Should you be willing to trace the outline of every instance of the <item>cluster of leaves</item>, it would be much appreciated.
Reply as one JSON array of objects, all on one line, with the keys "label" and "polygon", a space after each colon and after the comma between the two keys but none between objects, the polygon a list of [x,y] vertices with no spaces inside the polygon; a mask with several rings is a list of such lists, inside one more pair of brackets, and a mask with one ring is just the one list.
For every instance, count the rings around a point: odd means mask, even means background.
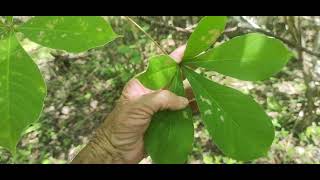
[{"label": "cluster of leaves", "polygon": [[96,47],[101,46],[119,37],[114,33],[110,25],[102,17],[90,16],[77,17],[67,16],[43,16],[39,17],[34,17],[25,23],[19,26],[14,25],[12,17],[8,17],[6,22],[1,23],[3,31],[0,42],[0,70],[1,74],[0,83],[0,112],[1,116],[0,121],[0,146],[7,148],[11,153],[15,153],[17,144],[26,127],[37,120],[42,110],[45,97],[47,92],[45,82],[37,66],[31,58],[25,51],[17,38],[16,33],[21,32],[28,38],[34,42],[47,47],[77,53]]},{"label": "cluster of leaves", "polygon": [[[40,118],[37,122],[32,124],[26,131],[19,142],[17,148],[16,155],[12,156],[6,151],[0,149],[0,163],[43,163],[45,164],[68,163],[76,154],[88,141],[90,136],[96,127],[101,124],[105,117],[112,109],[116,101],[119,97],[124,84],[139,70],[133,71],[131,63],[127,63],[127,57],[131,57],[129,52],[125,57],[122,53],[112,54],[118,50],[117,44],[122,44],[124,39],[119,39],[115,42],[110,44],[106,47],[96,48],[87,53],[75,54],[71,54],[42,47],[25,39],[22,43],[23,46],[36,61],[41,70],[46,81],[48,91],[45,102],[45,106]],[[50,53],[60,55],[52,57]],[[31,50],[38,49],[35,51]]]},{"label": "cluster of leaves", "polygon": [[[279,40],[255,33],[237,37],[212,49],[212,46],[223,31],[227,21],[227,17],[204,17],[190,38],[187,47],[182,63],[177,65],[171,57],[165,55],[161,55],[151,58],[148,70],[137,78],[147,87],[151,89],[168,88],[179,96],[184,96],[184,90],[182,81],[184,77],[188,79],[196,96],[202,118],[215,144],[228,156],[240,160],[250,160],[265,155],[274,139],[274,131],[271,122],[260,106],[249,97],[233,89],[215,83],[194,72],[194,68],[200,67],[243,80],[253,81],[266,79],[281,70],[291,56],[291,54]],[[101,17],[35,17],[18,27],[14,26],[12,18],[9,17],[3,25],[0,43],[0,65],[0,72],[6,74],[0,78],[0,113],[6,115],[0,118],[0,145],[7,148],[14,153],[16,145],[25,127],[36,120],[41,112],[46,91],[46,87],[40,72],[29,56],[20,45],[15,33],[21,32],[29,39],[44,46],[76,53],[106,44],[118,37],[112,30],[110,25]],[[155,163],[181,163],[185,162],[193,144],[193,124],[191,110],[188,108],[182,111],[172,112],[167,111],[156,113],[145,137],[147,151]],[[128,48],[121,48],[124,52]]]},{"label": "cluster of leaves", "polygon": [[[186,77],[190,83],[203,120],[214,142],[224,154],[237,160],[248,161],[266,155],[274,138],[274,129],[270,119],[259,105],[251,97],[231,88],[216,83],[196,73],[193,69],[200,67],[242,80],[253,81],[264,80],[269,77],[280,71],[282,67],[286,64],[293,54],[287,49],[281,41],[261,34],[253,33],[237,37],[216,47],[211,48],[213,44],[218,38],[223,31],[227,22],[227,17],[204,17],[200,22],[188,41],[186,50],[181,64],[176,64],[174,60],[167,55],[158,56],[150,59],[149,66],[145,73],[137,77],[147,88],[156,89],[167,88],[179,95],[184,96],[182,77]],[[151,156],[152,160],[157,163],[184,163],[192,148],[193,138],[193,123],[190,110],[189,108],[175,112],[166,111],[157,113],[154,117],[148,130],[145,137],[146,149]]]}]

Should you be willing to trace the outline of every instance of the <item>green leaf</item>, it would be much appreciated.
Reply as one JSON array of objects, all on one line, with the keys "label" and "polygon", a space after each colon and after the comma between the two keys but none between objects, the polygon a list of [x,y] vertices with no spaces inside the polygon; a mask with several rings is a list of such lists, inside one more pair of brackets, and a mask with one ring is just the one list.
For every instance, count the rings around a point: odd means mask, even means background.
[{"label": "green leaf", "polygon": [[17,29],[26,35],[29,39],[41,45],[51,48],[63,50],[76,53],[82,52],[95,47],[102,46],[113,40],[119,36],[114,33],[109,23],[101,17],[97,16],[38,16],[31,19]]},{"label": "green leaf", "polygon": [[237,160],[247,161],[266,155],[274,139],[274,128],[271,121],[264,111],[251,97],[231,88],[217,84],[207,79],[187,68],[184,69],[185,74],[191,85],[193,91],[203,120],[214,142],[224,154]]},{"label": "green leaf", "polygon": [[224,30],[227,21],[227,17],[225,16],[207,16],[203,18],[202,18],[200,22],[198,24],[195,30],[191,35],[188,41],[183,60],[184,59],[190,59],[196,56],[205,51],[214,43]]},{"label": "green leaf", "polygon": [[16,146],[25,128],[38,119],[43,107],[44,99],[46,95],[46,86],[41,74],[37,66],[21,46],[12,31],[8,37],[0,41],[0,116],[0,145],[10,150],[14,155]]},{"label": "green leaf", "polygon": [[171,81],[175,75],[177,71],[178,66],[176,62],[170,56],[166,55],[160,55],[158,56],[153,57],[149,60],[149,64],[147,70],[138,76],[137,79],[146,87],[153,90],[157,90],[165,87],[170,84]]},{"label": "green leaf", "polygon": [[222,44],[219,46],[210,50],[204,54],[197,57],[192,61],[185,62],[186,65],[191,65],[197,67],[201,67],[218,72],[222,74],[243,80],[255,81],[260,80],[264,80],[280,71],[292,56],[292,53],[284,45],[280,40],[257,33],[251,33],[246,35],[240,36]]},{"label": "green leaf", "polygon": [[[151,157],[154,163],[165,164],[177,164],[186,163],[188,155],[191,152],[194,138],[193,133],[194,133],[191,108],[185,108],[187,109],[176,111],[163,111],[156,113],[153,117],[149,127],[145,135],[145,147],[147,152]],[[178,70],[170,86],[169,90],[176,94],[180,96],[185,96],[180,70]]]}]

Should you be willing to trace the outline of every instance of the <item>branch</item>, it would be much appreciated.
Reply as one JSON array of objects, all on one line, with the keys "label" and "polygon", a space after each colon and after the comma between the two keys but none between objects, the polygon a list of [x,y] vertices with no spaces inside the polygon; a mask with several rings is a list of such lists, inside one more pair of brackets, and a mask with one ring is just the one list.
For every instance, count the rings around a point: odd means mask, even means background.
[{"label": "branch", "polygon": [[263,29],[261,27],[250,20],[243,16],[240,16],[240,19],[244,21],[252,27],[256,29]]},{"label": "branch", "polygon": [[320,27],[318,26],[320,26],[320,20],[318,19],[313,18],[308,16],[301,16],[301,18],[305,20],[310,22],[316,26]]},{"label": "branch", "polygon": [[[183,33],[190,34],[193,32],[192,28],[185,29],[185,28],[178,27],[171,25],[165,24],[160,22],[154,21],[146,17],[140,16],[138,16],[139,19],[151,25],[156,25],[154,26],[162,27],[172,30]],[[195,24],[194,26],[196,26]]]},{"label": "branch", "polygon": [[153,41],[153,42],[162,52],[163,53],[167,55],[169,54],[160,46],[161,45],[157,43],[144,29],[143,31],[143,28],[134,21],[134,20],[127,16],[124,16],[125,18],[126,19],[137,28],[142,32],[152,41]]},{"label": "branch", "polygon": [[[300,59],[302,66],[302,70],[304,83],[306,87],[305,96],[306,100],[308,101],[304,104],[304,108],[305,115],[303,121],[299,120],[295,122],[293,129],[294,133],[299,133],[307,127],[311,125],[314,121],[316,117],[314,110],[315,109],[314,98],[316,95],[314,89],[310,84],[313,80],[313,77],[308,64],[307,66],[306,59],[304,59],[302,50],[298,50],[298,58]],[[291,25],[288,30],[289,30],[292,35],[292,36],[296,36],[295,39],[297,39],[297,44],[301,46],[302,46],[303,38],[301,31],[301,21],[300,17],[294,18],[296,17],[290,17],[291,22],[287,22],[290,20],[286,19],[287,23],[291,23]]]},{"label": "branch", "polygon": [[303,47],[299,45],[297,45],[289,40],[286,39],[276,35],[270,32],[266,31],[262,29],[257,29],[247,28],[243,28],[246,29],[251,30],[262,33],[269,36],[274,37],[282,41],[288,45],[289,46],[293,48],[296,48],[297,50],[301,50],[309,54],[317,57],[320,58],[320,53],[313,52],[313,51],[307,48]]},{"label": "branch", "polygon": [[261,28],[257,28],[260,26],[256,25],[257,26],[251,24],[254,22],[249,21],[249,20],[242,16],[241,15],[241,19],[245,21],[245,22],[251,26],[251,28],[249,27],[243,27],[243,29],[245,29],[262,33],[269,36],[274,37],[282,41],[292,48],[296,48],[297,50],[301,50],[309,54],[317,57],[320,58],[320,53],[313,52],[313,51],[306,48],[300,45],[295,44],[297,43],[291,42],[291,41],[276,35],[268,31]]},{"label": "branch", "polygon": [[[278,39],[282,41],[289,46],[298,50],[301,50],[307,53],[316,57],[320,58],[320,53],[313,52],[313,51],[307,48],[300,46],[295,43],[290,41],[290,40],[284,38],[276,35],[269,31],[265,30],[251,21],[246,18],[242,16],[240,16],[241,19],[247,23],[250,27],[241,27],[241,29],[246,30],[252,31],[259,32],[264,34]],[[156,26],[165,28],[176,31],[177,32],[188,34],[190,34],[194,31],[192,30],[198,25],[196,24],[187,28],[183,28],[170,25],[155,21],[152,20],[146,17],[140,16],[138,16],[139,19],[151,25],[155,25]],[[238,30],[238,28],[231,28],[225,30],[225,33],[231,33],[234,31]]]}]

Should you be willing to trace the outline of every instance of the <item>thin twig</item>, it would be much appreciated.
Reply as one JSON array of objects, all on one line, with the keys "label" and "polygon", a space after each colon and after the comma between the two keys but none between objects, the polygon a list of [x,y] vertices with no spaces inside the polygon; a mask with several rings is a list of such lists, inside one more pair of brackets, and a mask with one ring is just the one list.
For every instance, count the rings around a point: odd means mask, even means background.
[{"label": "thin twig", "polygon": [[319,28],[320,24],[320,20],[307,16],[301,16],[302,19],[303,17],[303,19],[308,21],[315,25],[316,26],[318,26]]},{"label": "thin twig", "polygon": [[[300,46],[293,42],[292,42],[289,40],[274,34],[273,33],[266,30],[265,30],[251,21],[242,16],[239,17],[248,24],[251,26],[249,27],[241,27],[241,29],[246,30],[252,31],[259,32],[264,34],[278,39],[282,41],[289,46],[298,50],[301,50],[307,53],[316,57],[320,58],[320,53],[312,52],[314,51],[310,50],[307,48]],[[172,26],[165,24],[157,22],[155,22],[147,18],[143,17],[140,16],[139,18],[149,24],[153,24],[159,27],[162,27],[177,31],[178,32],[180,32],[188,34],[192,33],[194,28],[196,27],[196,24],[188,28],[184,28]],[[226,29],[225,33],[234,32],[232,31],[237,30],[237,28]]]},{"label": "thin twig", "polygon": [[144,29],[133,20],[129,17],[128,16],[124,16],[127,20],[141,31],[152,41],[153,41],[153,42],[162,52],[163,53],[167,55],[169,54],[160,46],[161,45],[157,43],[145,30],[142,30]]},{"label": "thin twig", "polygon": [[240,16],[240,20],[241,19],[244,21],[252,27],[256,29],[262,29],[260,26],[250,20],[243,16]]},{"label": "thin twig", "polygon": [[269,36],[274,37],[282,41],[288,45],[293,48],[296,48],[297,50],[301,50],[309,54],[320,58],[320,53],[313,52],[313,51],[301,46],[296,44],[297,43],[291,42],[291,41],[284,38],[276,35],[266,30],[261,28],[257,28],[251,25],[252,23],[251,21],[250,24],[246,18],[241,16],[241,20],[242,19],[251,26],[251,28],[247,27],[242,28],[245,29],[262,33]]},{"label": "thin twig", "polygon": [[[304,83],[306,87],[305,96],[307,100],[303,107],[305,114],[303,121],[301,120],[295,122],[292,130],[295,134],[300,132],[312,123],[314,120],[315,115],[314,114],[313,109],[315,109],[314,105],[314,101],[313,97],[315,96],[314,91],[310,84],[313,80],[312,74],[310,70],[310,67],[307,65],[306,60],[304,57],[304,53],[303,51],[298,49],[298,58],[302,66],[301,65],[302,70]],[[289,32],[291,35],[296,41],[297,46],[303,46],[303,37],[301,31],[301,21],[300,17],[286,17],[286,24],[287,22],[289,29],[288,27]]]},{"label": "thin twig", "polygon": [[262,33],[269,36],[274,37],[282,41],[288,45],[293,48],[295,48],[299,50],[301,50],[309,54],[317,57],[320,58],[320,53],[313,52],[313,51],[301,46],[297,45],[289,40],[286,39],[276,35],[270,32],[266,31],[262,29],[258,29],[244,28],[247,29]]},{"label": "thin twig", "polygon": [[168,29],[183,33],[191,34],[194,31],[191,28],[187,29],[170,25],[155,21],[153,21],[150,19],[142,16],[138,16],[139,19],[149,24],[158,26],[159,27],[164,27]]}]

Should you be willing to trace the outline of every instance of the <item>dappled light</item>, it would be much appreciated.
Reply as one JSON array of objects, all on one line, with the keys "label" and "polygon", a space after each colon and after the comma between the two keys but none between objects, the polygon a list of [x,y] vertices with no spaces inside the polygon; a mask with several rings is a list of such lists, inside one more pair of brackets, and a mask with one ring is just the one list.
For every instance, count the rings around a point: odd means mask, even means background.
[{"label": "dappled light", "polygon": [[[131,154],[138,154],[142,164],[158,163],[163,164],[237,164],[248,163],[252,164],[265,163],[269,164],[288,163],[296,164],[307,163],[320,163],[320,60],[320,34],[319,29],[320,16],[222,16],[212,17],[190,16],[42,16],[0,16],[0,163],[17,163],[68,164],[77,156],[80,160],[74,162],[90,162],[80,152],[84,152],[98,141],[92,141],[98,128],[104,128],[107,119],[114,116],[119,119],[125,118],[121,123],[108,125],[108,133],[117,131],[124,136],[112,137],[106,132],[106,137],[112,139],[111,144],[125,154],[127,161],[136,163],[136,157],[132,158]],[[179,96],[188,96],[190,106],[174,111],[170,110],[173,102],[179,105],[178,101],[171,102],[167,98],[173,95],[161,90],[168,90]],[[152,112],[155,105],[149,107],[150,100],[145,97],[150,93],[159,93],[166,103],[160,103],[159,108],[164,111]],[[134,78],[139,79],[141,87],[131,88],[131,94],[142,98],[125,99],[123,88]],[[149,119],[148,126],[143,126],[145,131],[135,134],[131,132],[139,127],[138,123]],[[169,54],[179,47],[187,47],[184,54],[178,53],[176,59]],[[145,143],[137,153],[129,150],[134,142]],[[109,155],[103,154],[103,163],[114,163],[120,160],[108,159]],[[114,111],[127,106],[134,107],[128,110]],[[126,118],[135,120],[126,124]],[[148,117],[138,118],[142,114]],[[139,106],[135,104],[140,99]],[[133,139],[126,138],[132,135]]]}]

